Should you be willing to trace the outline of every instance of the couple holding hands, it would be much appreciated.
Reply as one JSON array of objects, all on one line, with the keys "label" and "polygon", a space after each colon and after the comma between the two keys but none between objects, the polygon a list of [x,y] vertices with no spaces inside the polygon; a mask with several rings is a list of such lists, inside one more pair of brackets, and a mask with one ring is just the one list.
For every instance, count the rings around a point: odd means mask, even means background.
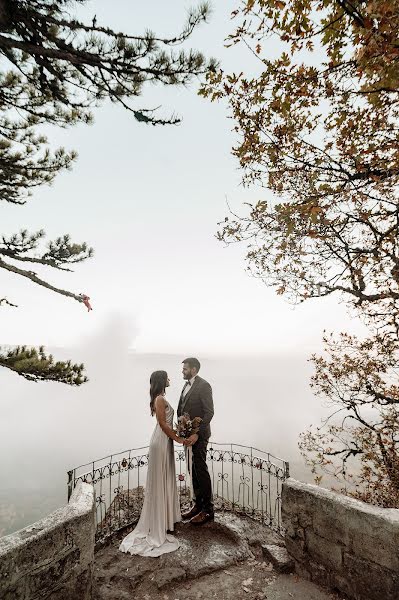
[{"label": "couple holding hands", "polygon": [[[210,423],[214,413],[211,385],[198,375],[200,364],[197,358],[188,358],[183,361],[183,378],[185,382],[178,405],[177,416],[188,415],[192,421],[198,416],[200,421],[198,432],[184,438],[179,436],[173,428],[174,410],[166,398],[165,392],[170,383],[166,371],[155,371],[150,377],[150,407],[151,415],[156,417],[156,425],[150,441],[148,468],[144,502],[139,521],[135,529],[122,540],[119,549],[123,552],[155,557],[178,549],[180,543],[173,534],[175,523],[188,519],[191,525],[202,525],[214,518],[211,481],[206,461],[208,442],[211,434]],[[194,504],[188,512],[181,514],[177,488],[174,451],[173,442],[184,444],[192,453],[192,463],[190,472],[194,496]]]}]

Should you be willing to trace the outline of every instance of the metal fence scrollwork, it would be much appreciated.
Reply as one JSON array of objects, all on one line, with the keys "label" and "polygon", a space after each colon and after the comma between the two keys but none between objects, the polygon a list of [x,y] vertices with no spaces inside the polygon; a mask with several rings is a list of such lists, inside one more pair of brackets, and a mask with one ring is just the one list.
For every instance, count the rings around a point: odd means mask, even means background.
[{"label": "metal fence scrollwork", "polygon": [[[232,444],[209,443],[207,461],[212,482],[215,506],[217,510],[231,511],[251,517],[279,532],[284,533],[281,521],[281,496],[282,484],[289,476],[289,466],[288,462],[255,448]],[[80,480],[93,485],[95,492],[97,529],[96,530],[96,541],[101,542],[117,531],[138,521],[143,503],[148,463],[148,446],[114,454],[80,466],[68,471],[68,501],[75,486]],[[177,486],[182,507],[190,501],[190,488],[186,476],[185,453],[183,449],[175,449]]]}]

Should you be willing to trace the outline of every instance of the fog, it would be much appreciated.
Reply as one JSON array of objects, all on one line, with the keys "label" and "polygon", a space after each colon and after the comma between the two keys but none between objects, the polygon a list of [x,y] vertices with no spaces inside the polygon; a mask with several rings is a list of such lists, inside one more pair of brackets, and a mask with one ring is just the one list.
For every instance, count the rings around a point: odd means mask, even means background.
[{"label": "fog", "polygon": [[[149,413],[149,377],[152,370],[166,369],[172,382],[167,392],[168,401],[176,408],[182,386],[181,361],[187,356],[158,354],[140,354],[131,350],[131,342],[135,335],[135,325],[127,319],[116,317],[111,319],[102,331],[74,348],[52,350],[56,358],[69,358],[85,362],[90,381],[78,389],[55,383],[31,383],[5,369],[0,369],[1,387],[0,418],[0,535],[12,532],[40,518],[66,501],[66,472],[71,468],[118,451],[148,445],[154,422]],[[199,356],[202,366],[200,374],[211,383],[214,395],[215,416],[212,422],[212,441],[242,444],[256,447],[289,461],[292,475],[303,480],[312,481],[312,476],[305,467],[297,446],[299,432],[311,423],[318,423],[326,410],[308,387],[312,369],[305,354],[278,354],[248,357]],[[188,354],[196,354],[194,342]]]}]

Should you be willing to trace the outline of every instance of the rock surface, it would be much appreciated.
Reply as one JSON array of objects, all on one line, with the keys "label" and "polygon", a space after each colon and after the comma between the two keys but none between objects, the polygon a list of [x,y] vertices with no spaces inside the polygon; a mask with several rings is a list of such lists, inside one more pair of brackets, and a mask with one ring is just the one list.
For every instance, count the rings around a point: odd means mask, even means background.
[{"label": "rock surface", "polygon": [[244,598],[251,600],[329,600],[337,597],[322,590],[314,584],[300,580],[297,576],[277,574],[271,563],[264,558],[262,546],[267,545],[283,549],[284,540],[269,529],[247,518],[225,513],[217,515],[214,523],[209,523],[200,528],[180,523],[174,533],[180,542],[180,548],[175,552],[156,558],[148,558],[123,554],[118,549],[120,541],[131,529],[126,530],[113,539],[111,543],[97,552],[95,559],[95,580],[93,600],[195,600],[214,598],[221,600],[236,600]]},{"label": "rock surface", "polygon": [[263,544],[262,548],[265,559],[269,560],[278,572],[283,573],[290,573],[294,572],[295,568],[294,562],[289,555],[285,547],[283,547],[273,544]]}]

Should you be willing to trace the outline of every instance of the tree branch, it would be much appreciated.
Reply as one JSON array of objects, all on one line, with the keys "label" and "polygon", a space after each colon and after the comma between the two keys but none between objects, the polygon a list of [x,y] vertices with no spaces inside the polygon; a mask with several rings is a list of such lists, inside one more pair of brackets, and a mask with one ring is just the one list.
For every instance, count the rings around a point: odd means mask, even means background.
[{"label": "tree branch", "polygon": [[4,304],[9,306],[12,307],[16,307],[18,306],[14,304],[7,300],[7,298],[3,297],[5,298],[0,298],[0,306]]},{"label": "tree branch", "polygon": [[35,283],[58,294],[72,298],[80,303],[84,303],[84,300],[82,296],[54,286],[45,281],[37,276],[34,272],[30,271],[23,270],[13,265],[11,265],[0,258],[0,268],[3,268],[8,271],[19,275],[30,280]]}]

